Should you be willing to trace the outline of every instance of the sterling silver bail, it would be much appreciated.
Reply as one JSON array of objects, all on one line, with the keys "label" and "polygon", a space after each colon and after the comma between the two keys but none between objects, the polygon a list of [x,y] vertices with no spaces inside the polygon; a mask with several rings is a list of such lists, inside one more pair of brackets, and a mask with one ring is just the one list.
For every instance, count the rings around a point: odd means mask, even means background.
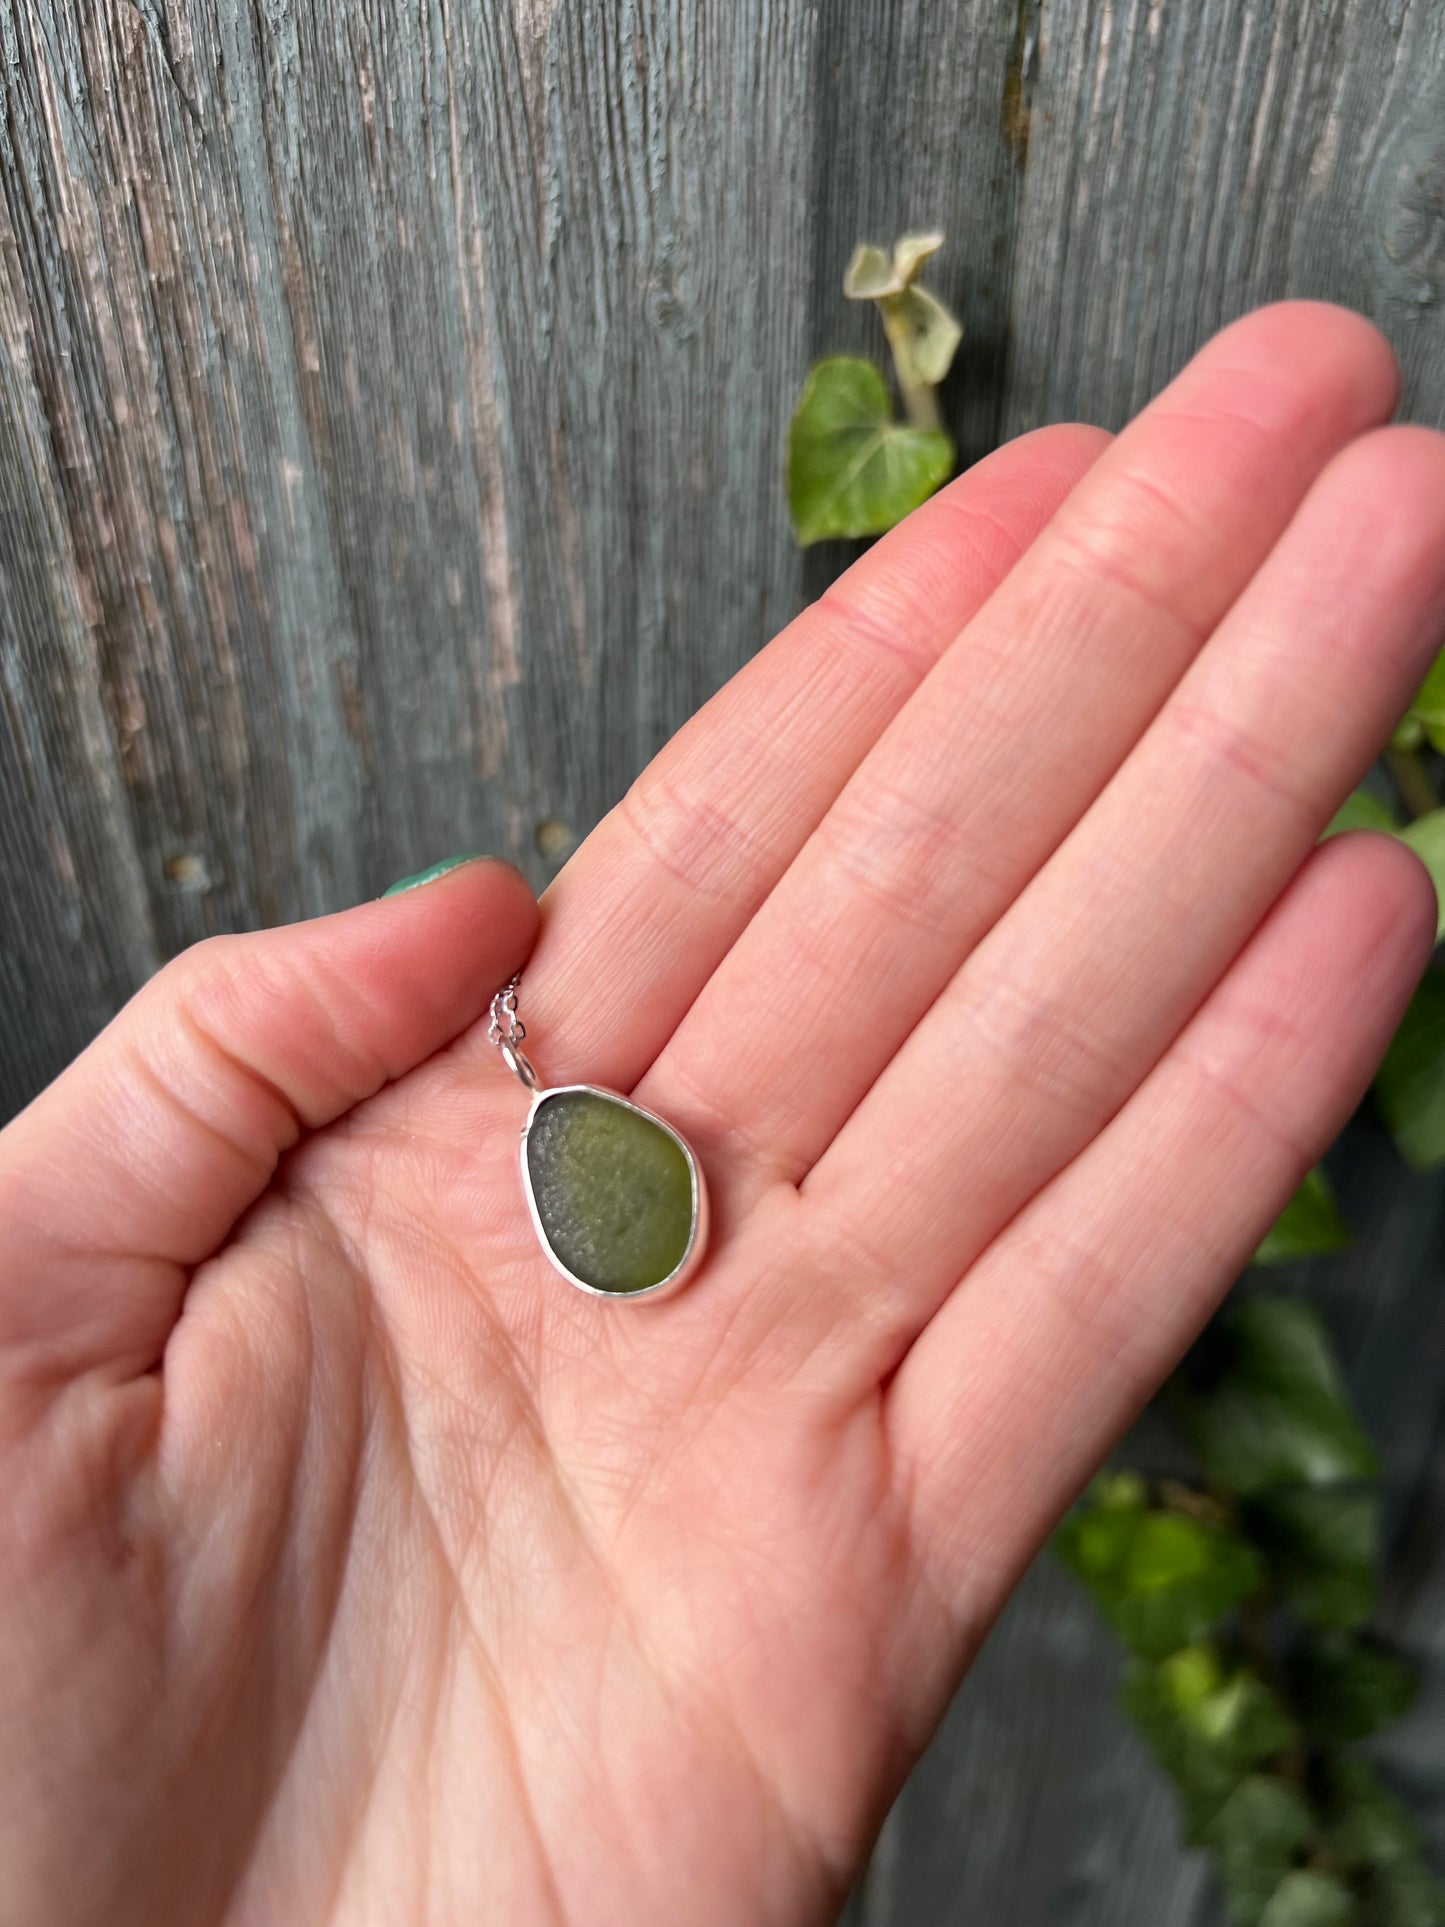
[{"label": "sterling silver bail", "polygon": [[579,1290],[595,1297],[636,1299],[673,1293],[691,1278],[704,1256],[708,1232],[708,1197],[700,1162],[684,1137],[669,1122],[615,1091],[582,1082],[545,1088],[522,1044],[528,1032],[516,1009],[519,975],[514,975],[491,999],[488,1035],[505,1064],[530,1095],[520,1146],[521,1178],[534,1233],[551,1266]]}]

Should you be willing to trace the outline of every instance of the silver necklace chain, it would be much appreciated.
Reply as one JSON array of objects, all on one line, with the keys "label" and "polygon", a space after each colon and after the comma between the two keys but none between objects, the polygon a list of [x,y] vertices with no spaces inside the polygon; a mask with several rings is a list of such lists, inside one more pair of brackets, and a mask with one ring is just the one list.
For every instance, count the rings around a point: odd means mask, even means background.
[{"label": "silver necklace chain", "polygon": [[495,993],[491,1001],[488,1035],[490,1041],[498,1050],[507,1066],[529,1091],[538,1091],[540,1081],[534,1068],[520,1047],[527,1034],[526,1027],[517,1012],[517,992],[520,976],[519,972]]},{"label": "silver necklace chain", "polygon": [[489,1042],[499,1047],[504,1043],[517,1045],[526,1037],[526,1027],[517,1014],[517,992],[521,973],[517,973],[492,997],[490,1009]]}]

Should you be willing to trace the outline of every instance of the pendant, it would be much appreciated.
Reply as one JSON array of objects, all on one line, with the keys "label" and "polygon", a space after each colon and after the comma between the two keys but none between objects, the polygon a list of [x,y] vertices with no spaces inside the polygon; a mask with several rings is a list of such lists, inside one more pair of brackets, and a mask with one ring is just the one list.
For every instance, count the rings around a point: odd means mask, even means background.
[{"label": "pendant", "polygon": [[696,1156],[684,1138],[665,1121],[617,1093],[596,1085],[576,1084],[544,1088],[520,1045],[527,1032],[517,1015],[515,976],[492,1000],[489,1035],[507,1065],[532,1096],[521,1134],[521,1175],[533,1227],[548,1260],[571,1284],[593,1295],[610,1298],[656,1297],[680,1288],[693,1274],[705,1250],[708,1218],[706,1188]]}]

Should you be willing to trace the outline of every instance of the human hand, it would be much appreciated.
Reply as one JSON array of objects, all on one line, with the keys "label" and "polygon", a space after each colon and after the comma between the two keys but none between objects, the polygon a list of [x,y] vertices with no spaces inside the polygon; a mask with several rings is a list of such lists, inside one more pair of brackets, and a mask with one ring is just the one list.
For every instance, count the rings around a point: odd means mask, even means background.
[{"label": "human hand", "polygon": [[1415,859],[1389,839],[1315,839],[1407,703],[1445,623],[1445,439],[1383,423],[1397,396],[1389,351],[1360,319],[1296,303],[1229,329],[1122,435],[1047,429],[984,461],[868,554],[668,745],[550,889],[520,997],[544,1077],[633,1091],[695,1145],[714,1200],[710,1257],[680,1296],[629,1307],[571,1291],[536,1248],[515,1171],[524,1100],[476,1020],[534,945],[536,908],[514,872],[485,861],[319,923],[207,943],[170,965],[0,1140],[0,1913],[10,1923],[502,1922],[737,1927],[825,1920],[993,1617],[1059,1513],[1181,1352],[1361,1093],[1431,947],[1435,909]]}]

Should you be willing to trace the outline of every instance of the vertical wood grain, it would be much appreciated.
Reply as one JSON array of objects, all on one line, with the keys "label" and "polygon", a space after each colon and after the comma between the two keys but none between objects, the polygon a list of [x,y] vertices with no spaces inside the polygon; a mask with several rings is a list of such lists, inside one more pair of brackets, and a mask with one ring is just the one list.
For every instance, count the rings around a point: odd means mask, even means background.
[{"label": "vertical wood grain", "polygon": [[[1400,350],[1412,412],[1445,424],[1445,16],[1428,0],[182,0],[178,0],[20,0],[0,14],[0,757],[0,1117],[52,1075],[156,964],[200,935],[334,908],[454,849],[504,850],[542,882],[671,730],[837,569],[844,550],[793,551],[778,482],[783,423],[811,355],[880,346],[872,314],[840,299],[853,243],[938,224],[949,239],[933,279],[969,330],[945,400],[965,460],[1044,419],[1124,420],[1220,322],[1276,294],[1328,295],[1372,313]],[[1201,1861],[1177,1849],[1169,1795],[1112,1704],[1115,1649],[1063,1575],[1044,1565],[1029,1577],[886,1829],[848,1917],[869,1927],[1204,1927],[1220,1914]],[[1386,1763],[1445,1845],[1445,1477],[1442,1189],[1407,1180],[1368,1125],[1346,1145],[1340,1175],[1362,1239],[1320,1282],[1389,1468],[1392,1569],[1385,1624],[1432,1663],[1421,1712],[1389,1738]]]}]

